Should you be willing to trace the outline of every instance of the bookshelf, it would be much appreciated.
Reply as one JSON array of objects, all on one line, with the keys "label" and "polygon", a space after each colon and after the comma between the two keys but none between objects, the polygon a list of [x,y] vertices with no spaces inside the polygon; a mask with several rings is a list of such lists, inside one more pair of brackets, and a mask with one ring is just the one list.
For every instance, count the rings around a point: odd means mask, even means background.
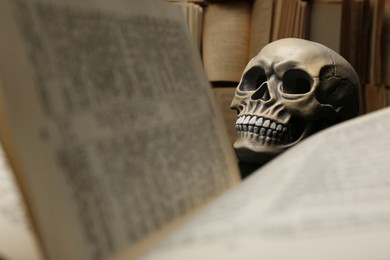
[{"label": "bookshelf", "polygon": [[[233,0],[207,1],[189,1],[203,8],[202,45],[200,49],[206,72],[213,87],[217,100],[225,100],[219,103],[224,106],[228,104],[229,95],[233,98],[235,86],[239,83],[241,74],[250,58],[256,55],[263,46],[272,41],[283,38],[294,37],[306,39],[324,44],[339,53],[351,63],[359,75],[361,86],[361,114],[368,113],[390,105],[390,0],[265,0],[243,1]],[[221,107],[228,125],[234,125],[234,117],[225,106]]]}]

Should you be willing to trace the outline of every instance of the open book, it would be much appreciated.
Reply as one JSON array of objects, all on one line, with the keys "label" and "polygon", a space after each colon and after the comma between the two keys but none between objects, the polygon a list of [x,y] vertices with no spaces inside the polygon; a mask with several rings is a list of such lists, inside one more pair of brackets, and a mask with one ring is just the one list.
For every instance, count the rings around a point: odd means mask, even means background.
[{"label": "open book", "polygon": [[99,259],[112,257],[127,249],[134,255],[151,245],[173,227],[238,182],[240,178],[235,158],[221,116],[214,103],[212,92],[193,42],[189,34],[180,7],[164,1],[130,1],[126,0],[106,1],[28,1],[0,0],[0,136],[13,171],[23,195],[43,255],[49,259]]},{"label": "open book", "polygon": [[[390,236],[390,189],[389,185],[390,109],[344,123],[315,135],[275,159],[240,184],[236,161],[224,126],[214,101],[199,58],[187,31],[180,10],[161,1],[86,1],[64,0],[60,1],[0,0],[0,137],[27,208],[31,226],[0,228],[0,245],[13,245],[0,253],[1,258],[14,258],[23,253],[49,259],[128,259],[136,257],[162,259],[229,259],[281,259],[389,259],[388,243]],[[24,241],[18,239],[25,230]]]}]

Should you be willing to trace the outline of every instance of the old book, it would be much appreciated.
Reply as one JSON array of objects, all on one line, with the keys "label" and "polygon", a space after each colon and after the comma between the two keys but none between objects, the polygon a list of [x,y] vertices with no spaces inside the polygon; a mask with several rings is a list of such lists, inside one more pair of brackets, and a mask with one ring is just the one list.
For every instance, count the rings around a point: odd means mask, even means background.
[{"label": "old book", "polygon": [[313,41],[318,42],[332,49],[337,52],[340,52],[341,21],[342,19],[342,0],[316,0],[311,3],[310,23],[310,27],[309,40]]},{"label": "old book", "polygon": [[362,39],[360,43],[361,46],[359,56],[359,78],[362,84],[369,82],[368,69],[367,69],[369,58],[370,60],[369,56],[370,40],[366,40],[370,38],[370,28],[371,24],[370,19],[371,19],[370,14],[370,5],[369,0],[362,0],[362,18],[361,39]]},{"label": "old book", "polygon": [[[27,209],[32,228],[18,229],[29,237],[29,247],[17,242],[19,236],[7,236],[14,232],[0,224],[0,256],[12,259],[20,250],[37,258],[58,259],[131,259],[136,257],[158,259],[246,259],[250,258],[281,259],[387,259],[390,234],[389,174],[390,110],[384,110],[346,122],[314,135],[270,162],[240,184],[234,155],[225,128],[192,41],[182,20],[181,10],[163,2],[115,1],[88,1],[0,0],[0,7],[0,137]],[[12,237],[15,246],[2,250]],[[0,220],[7,225],[2,210]]]},{"label": "old book", "polygon": [[177,1],[172,1],[172,3],[178,4],[181,8],[186,19],[189,31],[192,36],[196,46],[199,51],[201,50],[201,45],[203,21],[203,7],[199,4],[202,2],[197,2]]},{"label": "old book", "polygon": [[390,86],[390,72],[389,74],[390,68],[390,1],[386,0],[385,5],[383,21],[383,28],[381,41],[382,47],[382,58],[381,75],[382,79],[381,82],[387,85],[388,86]]},{"label": "old book", "polygon": [[307,33],[308,9],[309,7],[306,1],[300,0],[288,0],[288,1],[276,0],[236,1],[231,1],[212,3],[206,8],[205,14],[203,40],[203,58],[205,70],[210,81],[235,82],[239,82],[243,71],[250,59],[257,55],[262,48],[271,41],[289,37],[306,38]]},{"label": "old book", "polygon": [[234,153],[199,57],[191,38],[179,7],[163,1],[71,1],[26,1],[0,0],[0,136],[27,206],[43,255],[49,259],[104,259],[113,257],[126,249],[133,256],[150,246],[168,231],[238,182],[240,177]]},{"label": "old book", "polygon": [[340,44],[340,53],[355,69],[359,75],[361,75],[360,70],[361,70],[360,65],[361,65],[360,56],[362,46],[363,38],[362,39],[363,33],[362,17],[363,5],[363,1],[359,0],[342,0],[342,17],[341,21]]},{"label": "old book", "polygon": [[236,1],[210,4],[205,11],[203,35],[203,54],[202,54],[205,70],[210,81],[221,81],[238,82],[249,60],[259,52],[271,39],[273,0],[257,0],[252,3],[248,1]]},{"label": "old book", "polygon": [[308,2],[304,1],[296,1],[297,5],[298,4],[296,16],[295,15],[294,30],[292,36],[296,38],[308,39],[309,27],[309,22],[308,24],[309,18],[309,7]]},{"label": "old book", "polygon": [[382,73],[382,51],[384,50],[381,45],[383,43],[382,38],[387,36],[382,33],[387,31],[382,30],[384,21],[385,9],[385,0],[365,0],[363,3],[363,18],[364,24],[362,32],[364,37],[362,43],[362,50],[360,64],[360,80],[365,88],[363,94],[365,105],[365,111],[372,111],[384,107],[387,102],[385,102],[386,98],[386,92],[383,85],[381,71]]},{"label": "old book", "polygon": [[[273,21],[275,25],[273,28],[278,37],[274,37],[274,40],[291,37],[298,38],[307,38],[306,26],[308,22],[308,4],[306,1],[298,0],[286,0],[288,1],[277,0],[275,4],[277,7],[281,6],[280,15],[278,15],[278,10],[276,9],[274,14]],[[275,27],[278,26],[278,28]]]},{"label": "old book", "polygon": [[370,33],[370,45],[369,54],[370,59],[367,66],[368,70],[369,79],[368,83],[377,84],[381,84],[381,63],[382,57],[381,59],[382,54],[381,45],[382,31],[384,15],[385,5],[385,0],[369,0],[370,6],[371,22]]},{"label": "old book", "polygon": [[384,84],[376,84],[370,83],[372,84],[365,84],[364,86],[365,108],[365,112],[367,113],[375,111],[385,107],[388,106],[387,93],[387,91]]},{"label": "old book", "polygon": [[273,21],[274,5],[273,1],[267,0],[257,0],[253,2],[251,16],[250,32],[249,45],[249,52],[248,59],[250,59],[259,53],[261,49],[271,41],[271,37],[273,25],[272,24]]}]

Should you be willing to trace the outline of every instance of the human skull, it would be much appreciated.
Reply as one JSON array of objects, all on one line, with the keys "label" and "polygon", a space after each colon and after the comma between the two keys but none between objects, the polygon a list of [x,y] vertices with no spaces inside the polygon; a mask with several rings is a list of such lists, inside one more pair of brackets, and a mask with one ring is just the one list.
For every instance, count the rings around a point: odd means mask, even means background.
[{"label": "human skull", "polygon": [[300,39],[289,38],[279,40],[266,45],[248,64],[244,71],[240,82],[236,89],[231,105],[237,112],[236,128],[238,137],[234,145],[239,161],[249,163],[262,164],[292,146],[296,144],[306,137],[320,130],[337,123],[351,118],[357,115],[359,111],[359,79],[353,67],[342,57],[332,50],[318,43]]}]

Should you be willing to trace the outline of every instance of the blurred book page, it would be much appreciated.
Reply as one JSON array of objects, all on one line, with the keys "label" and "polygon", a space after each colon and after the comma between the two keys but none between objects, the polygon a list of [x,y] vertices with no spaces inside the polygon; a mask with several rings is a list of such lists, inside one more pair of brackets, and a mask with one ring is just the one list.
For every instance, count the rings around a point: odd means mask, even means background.
[{"label": "blurred book page", "polygon": [[205,257],[212,259],[354,259],[388,259],[390,255],[388,241],[390,241],[390,134],[390,108],[383,110],[332,127],[311,137],[284,153],[256,172],[230,193],[223,197],[153,251],[145,259],[201,259]]},{"label": "blurred book page", "polygon": [[219,195],[240,181],[234,155],[224,124],[211,95],[210,85],[205,76],[198,53],[189,34],[180,8],[163,1],[130,1],[126,0],[106,1],[11,1],[1,0],[0,5],[0,34],[2,41],[0,50],[1,104],[5,114],[1,120],[0,131],[3,140],[8,140],[8,150],[13,150],[14,168],[25,189],[40,236],[50,259],[98,259],[110,257],[123,250],[136,248],[143,242]]}]

